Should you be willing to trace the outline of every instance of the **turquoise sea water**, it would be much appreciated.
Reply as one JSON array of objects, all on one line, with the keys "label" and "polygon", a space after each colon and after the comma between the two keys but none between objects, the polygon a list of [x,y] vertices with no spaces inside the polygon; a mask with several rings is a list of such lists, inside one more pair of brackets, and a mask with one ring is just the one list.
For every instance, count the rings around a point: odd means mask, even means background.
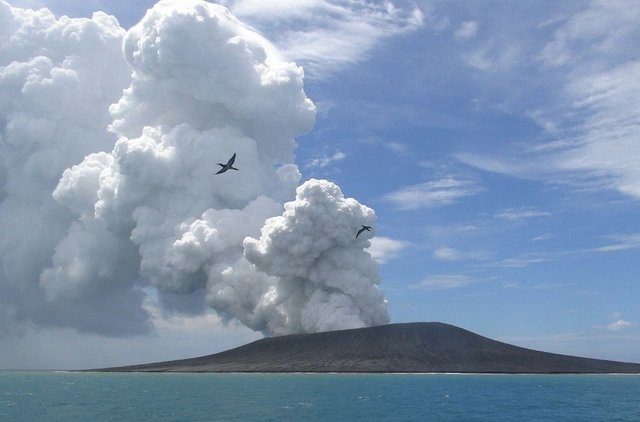
[{"label": "turquoise sea water", "polygon": [[358,421],[640,421],[640,376],[610,375],[532,375],[352,374],[119,374],[40,372],[0,372],[0,421]]}]

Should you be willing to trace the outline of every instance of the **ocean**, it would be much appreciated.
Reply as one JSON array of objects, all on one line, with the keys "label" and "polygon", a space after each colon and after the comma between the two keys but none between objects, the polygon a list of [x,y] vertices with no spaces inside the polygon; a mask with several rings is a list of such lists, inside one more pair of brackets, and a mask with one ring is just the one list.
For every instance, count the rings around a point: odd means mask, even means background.
[{"label": "ocean", "polygon": [[450,374],[159,374],[38,372],[0,371],[0,421],[32,422],[43,421],[186,421],[477,421],[640,421],[640,376],[632,375],[472,375]]}]

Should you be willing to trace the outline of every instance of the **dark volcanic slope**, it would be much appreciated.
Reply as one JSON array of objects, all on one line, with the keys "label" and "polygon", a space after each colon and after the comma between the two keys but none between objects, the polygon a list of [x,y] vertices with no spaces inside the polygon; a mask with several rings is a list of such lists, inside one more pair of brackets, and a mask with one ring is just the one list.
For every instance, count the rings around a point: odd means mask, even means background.
[{"label": "dark volcanic slope", "polygon": [[475,373],[640,373],[640,364],[625,363],[574,357],[530,350],[495,341],[454,326],[441,323],[406,323],[339,331],[267,338],[227,351],[203,357],[142,365],[105,369],[101,371],[138,372],[452,372]]}]

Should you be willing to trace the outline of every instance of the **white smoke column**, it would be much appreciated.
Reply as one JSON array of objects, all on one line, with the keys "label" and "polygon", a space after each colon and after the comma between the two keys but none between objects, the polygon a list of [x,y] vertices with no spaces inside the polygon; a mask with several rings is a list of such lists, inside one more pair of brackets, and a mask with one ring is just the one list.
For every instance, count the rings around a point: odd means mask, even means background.
[{"label": "white smoke column", "polygon": [[278,278],[273,299],[285,315],[286,322],[281,332],[315,332],[385,324],[390,321],[383,293],[378,288],[380,280],[377,264],[363,248],[370,247],[370,232],[364,231],[359,237],[355,236],[362,225],[374,226],[375,214],[372,209],[362,205],[352,198],[345,198],[339,187],[331,182],[312,179],[298,188],[295,201],[286,203],[283,216],[270,218],[262,229],[260,240],[248,238],[244,241],[246,258],[261,271]]},{"label": "white smoke column", "polygon": [[[106,130],[111,121],[108,106],[119,99],[130,81],[130,72],[121,52],[122,40],[125,32],[114,18],[98,12],[90,19],[55,18],[47,9],[35,11],[15,8],[0,0],[0,332],[18,332],[27,325],[46,326],[72,326],[80,330],[124,334],[147,329],[145,312],[140,308],[142,297],[134,292],[115,292],[107,297],[95,291],[93,303],[48,302],[39,286],[40,271],[50,264],[55,245],[65,236],[73,218],[72,214],[53,200],[51,193],[57,184],[64,169],[82,160],[85,155],[112,147],[117,138]],[[103,315],[114,315],[108,321]]]},{"label": "white smoke column", "polygon": [[[69,236],[58,244],[52,267],[42,272],[41,285],[52,302],[88,296],[97,291],[109,291],[121,285],[122,274],[118,270],[124,263],[137,262],[140,280],[150,283],[164,294],[189,293],[202,289],[214,290],[222,282],[231,267],[247,267],[252,276],[234,284],[234,293],[217,308],[224,314],[236,318],[255,329],[265,330],[270,315],[256,311],[257,302],[274,282],[269,277],[256,272],[244,262],[242,241],[248,236],[256,236],[267,218],[281,213],[283,200],[292,196],[301,176],[293,162],[294,137],[310,131],[315,119],[315,108],[302,89],[303,69],[268,55],[274,51],[266,40],[246,28],[223,7],[200,1],[161,1],[124,38],[124,55],[132,70],[133,81],[118,103],[110,108],[115,120],[110,128],[121,136],[112,152],[91,154],[80,164],[66,171],[52,196],[80,217]],[[217,175],[217,163],[226,161],[235,153],[238,170]],[[169,308],[180,301],[174,296],[164,304]]]}]

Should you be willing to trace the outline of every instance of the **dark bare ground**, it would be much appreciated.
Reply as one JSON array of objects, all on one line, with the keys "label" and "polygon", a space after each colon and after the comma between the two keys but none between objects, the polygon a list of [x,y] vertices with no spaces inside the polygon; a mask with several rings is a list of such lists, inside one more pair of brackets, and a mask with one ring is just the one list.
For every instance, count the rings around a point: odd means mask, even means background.
[{"label": "dark bare ground", "polygon": [[203,357],[139,365],[93,370],[108,372],[343,372],[356,373],[379,372],[390,373],[437,372],[480,373],[640,373],[640,364],[609,361],[561,355],[531,350],[499,342],[451,325],[436,322],[422,323],[395,324],[339,331],[265,338],[231,350]]}]

